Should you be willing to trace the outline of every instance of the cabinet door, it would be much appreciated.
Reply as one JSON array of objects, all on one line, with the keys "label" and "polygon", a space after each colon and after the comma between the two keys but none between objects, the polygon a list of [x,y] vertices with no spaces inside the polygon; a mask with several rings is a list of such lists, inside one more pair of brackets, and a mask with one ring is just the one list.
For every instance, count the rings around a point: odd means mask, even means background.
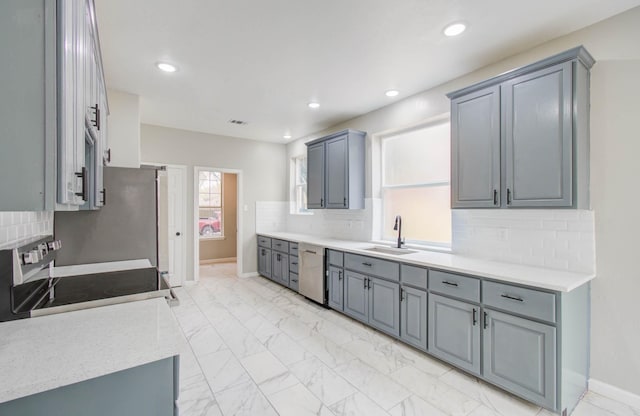
[{"label": "cabinet door", "polygon": [[344,272],[342,268],[337,267],[333,266],[329,266],[329,274],[328,287],[329,291],[328,304],[331,308],[341,311],[343,310],[343,295],[344,291],[343,280],[343,276]]},{"label": "cabinet door", "polygon": [[260,247],[258,247],[258,270],[259,274],[270,279],[271,275],[271,250]]},{"label": "cabinet door", "polygon": [[531,73],[506,82],[502,85],[502,93],[505,135],[506,161],[506,206],[522,207],[551,206],[572,206],[572,63],[568,62]]},{"label": "cabinet door", "polygon": [[400,336],[400,289],[399,284],[375,278],[369,278],[368,286],[369,310],[369,325],[391,335],[398,337]]},{"label": "cabinet door", "polygon": [[414,346],[423,350],[427,350],[427,292],[425,291],[403,286],[401,289],[401,306],[400,304],[401,316],[400,325],[401,331],[400,336],[402,340]]},{"label": "cabinet door", "polygon": [[368,300],[368,294],[367,285],[368,281],[366,276],[361,274],[345,270],[344,277],[344,310],[345,314],[349,315],[359,320],[366,322],[368,321],[368,309],[369,305]]},{"label": "cabinet door", "polygon": [[538,404],[552,409],[556,409],[556,331],[554,327],[495,311],[485,310],[484,318],[485,322],[484,345],[484,367],[483,372],[486,379],[497,384]]},{"label": "cabinet door", "polygon": [[480,327],[478,322],[479,312],[479,307],[468,303],[455,300],[430,293],[428,318],[429,350],[432,354],[466,370],[478,374],[480,373]]},{"label": "cabinet door", "polygon": [[500,90],[499,86],[494,86],[451,100],[451,120],[452,146],[451,150],[452,164],[451,190],[452,194],[452,208],[500,207]]},{"label": "cabinet door", "polygon": [[288,255],[273,251],[272,254],[272,268],[271,279],[288,287],[289,283],[289,266]]},{"label": "cabinet door", "polygon": [[325,171],[324,167],[325,161],[325,152],[324,143],[318,143],[307,147],[307,208],[312,209],[325,208],[325,197],[324,193],[325,179]]},{"label": "cabinet door", "polygon": [[79,205],[85,203],[78,194],[82,193],[83,181],[82,173],[84,166],[85,147],[84,88],[84,62],[83,58],[84,45],[85,1],[64,0],[59,2],[59,26],[58,41],[61,54],[59,61],[58,84],[58,160],[58,204]]},{"label": "cabinet door", "polygon": [[348,139],[346,135],[326,141],[326,163],[326,208],[348,208]]}]

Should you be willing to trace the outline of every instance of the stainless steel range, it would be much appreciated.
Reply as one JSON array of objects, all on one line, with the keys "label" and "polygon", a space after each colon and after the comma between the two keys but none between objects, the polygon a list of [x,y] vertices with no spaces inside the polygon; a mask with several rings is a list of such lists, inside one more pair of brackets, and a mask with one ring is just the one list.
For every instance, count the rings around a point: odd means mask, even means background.
[{"label": "stainless steel range", "polygon": [[167,282],[160,275],[155,267],[61,277],[52,277],[52,267],[58,251],[62,248],[62,242],[53,240],[52,235],[42,238],[34,238],[16,243],[12,246],[0,247],[0,321],[5,321],[120,303],[159,297],[164,297],[173,302],[177,301]]}]

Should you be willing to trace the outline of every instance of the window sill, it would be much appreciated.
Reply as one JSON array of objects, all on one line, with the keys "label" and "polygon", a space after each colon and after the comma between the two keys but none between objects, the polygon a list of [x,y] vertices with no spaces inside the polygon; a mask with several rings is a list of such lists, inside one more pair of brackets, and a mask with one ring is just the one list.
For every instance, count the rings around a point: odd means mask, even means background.
[{"label": "window sill", "polygon": [[[423,244],[408,243],[403,245],[403,248],[414,249],[414,250],[425,251],[439,252],[446,253],[452,253],[452,249],[451,246],[442,246]],[[396,245],[396,241],[386,240],[373,240],[372,243],[383,245],[387,245],[395,247]]]},{"label": "window sill", "polygon": [[202,236],[198,239],[201,241],[213,241],[222,240],[226,240],[226,237],[224,236],[203,237],[202,237]]},{"label": "window sill", "polygon": [[311,216],[315,214],[312,212],[290,212],[290,215],[308,216]]}]

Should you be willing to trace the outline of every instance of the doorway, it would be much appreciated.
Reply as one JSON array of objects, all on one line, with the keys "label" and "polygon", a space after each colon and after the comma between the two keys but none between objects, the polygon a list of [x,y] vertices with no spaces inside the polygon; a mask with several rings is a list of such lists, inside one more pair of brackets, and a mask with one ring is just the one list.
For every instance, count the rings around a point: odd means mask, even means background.
[{"label": "doorway", "polygon": [[199,280],[201,272],[207,273],[213,270],[220,270],[222,265],[224,270],[233,270],[233,275],[240,274],[239,266],[242,258],[240,231],[242,222],[240,213],[241,199],[241,171],[236,170],[201,167],[194,167],[194,273],[195,279]]},{"label": "doorway", "polygon": [[166,165],[165,169],[159,171],[158,178],[158,246],[159,270],[168,280],[172,287],[183,285],[186,278],[186,240],[185,236],[186,226],[186,166],[174,165]]}]

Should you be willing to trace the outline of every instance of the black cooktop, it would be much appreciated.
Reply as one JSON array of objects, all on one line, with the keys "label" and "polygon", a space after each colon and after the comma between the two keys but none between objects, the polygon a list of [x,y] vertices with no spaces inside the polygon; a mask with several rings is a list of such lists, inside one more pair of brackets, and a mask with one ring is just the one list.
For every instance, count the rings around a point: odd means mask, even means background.
[{"label": "black cooktop", "polygon": [[168,288],[163,279],[159,279],[157,268],[146,268],[130,270],[64,277],[58,278],[54,288],[55,298],[42,305],[40,308],[45,308],[115,297],[155,291]]}]

